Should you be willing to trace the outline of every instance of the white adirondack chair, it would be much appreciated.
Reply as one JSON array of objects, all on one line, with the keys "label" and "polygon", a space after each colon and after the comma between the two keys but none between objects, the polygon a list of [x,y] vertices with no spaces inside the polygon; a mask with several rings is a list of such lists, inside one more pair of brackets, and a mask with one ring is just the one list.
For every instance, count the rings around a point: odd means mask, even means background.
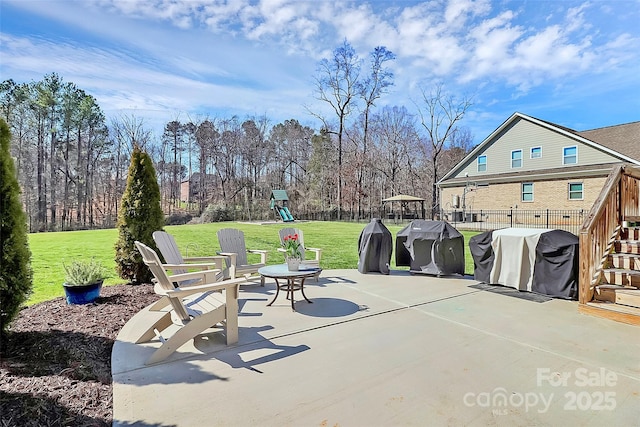
[{"label": "white adirondack chair", "polygon": [[[162,343],[145,363],[149,365],[163,361],[184,344],[209,328],[222,327],[225,333],[227,346],[238,342],[238,298],[239,284],[247,280],[243,278],[215,282],[215,276],[220,270],[207,270],[176,275],[168,275],[166,270],[155,251],[143,243],[136,241],[135,243],[145,263],[149,267],[157,282],[157,289],[168,301],[170,307],[165,314],[144,331],[136,341],[136,344],[147,342],[157,337]],[[176,288],[173,283],[194,276],[203,274],[214,280],[201,285],[190,286],[183,288]],[[170,325],[178,325],[177,331],[168,337],[162,336],[163,332],[173,329]]]},{"label": "white adirondack chair", "polygon": [[[310,266],[316,267],[320,267],[320,262],[322,254],[322,249],[316,248],[306,247],[304,241],[304,237],[303,233],[301,229],[289,227],[286,227],[279,230],[279,236],[281,245],[285,244],[284,243],[284,239],[289,236],[293,236],[297,234],[300,245],[300,250],[302,257],[303,263]],[[314,252],[314,257],[307,259],[307,253],[309,251]],[[284,248],[279,248],[278,251],[283,253],[286,252]],[[320,271],[315,277],[317,282],[320,274]]]},{"label": "white adirondack chair", "polygon": [[[230,257],[230,264],[235,266],[235,276],[244,276],[248,278],[257,274],[259,268],[266,266],[267,250],[247,249],[245,244],[244,233],[240,230],[232,228],[226,228],[218,230],[217,236],[221,250],[218,254]],[[248,263],[247,253],[260,254],[260,262],[252,264]],[[264,286],[264,278],[261,276],[261,285]]]},{"label": "white adirondack chair", "polygon": [[[219,255],[213,256],[183,257],[177,244],[173,236],[163,231],[155,231],[152,236],[166,263],[164,267],[171,270],[175,274],[185,273],[194,269],[217,269],[221,270],[220,279],[225,277],[235,279],[235,266],[226,267],[229,257]],[[189,284],[184,282],[179,285]],[[225,271],[228,267],[230,271]]]}]

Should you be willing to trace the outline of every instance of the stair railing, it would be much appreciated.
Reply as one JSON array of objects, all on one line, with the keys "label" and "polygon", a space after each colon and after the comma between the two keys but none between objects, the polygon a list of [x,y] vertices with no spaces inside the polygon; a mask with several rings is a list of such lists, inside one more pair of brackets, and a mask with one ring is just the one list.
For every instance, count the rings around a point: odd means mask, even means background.
[{"label": "stair railing", "polygon": [[594,289],[600,281],[607,257],[613,250],[613,243],[618,237],[622,220],[626,217],[639,215],[640,209],[640,169],[629,165],[616,165],[607,178],[599,196],[594,203],[581,228],[579,238],[580,266],[579,289],[579,303],[584,304],[593,300]]}]

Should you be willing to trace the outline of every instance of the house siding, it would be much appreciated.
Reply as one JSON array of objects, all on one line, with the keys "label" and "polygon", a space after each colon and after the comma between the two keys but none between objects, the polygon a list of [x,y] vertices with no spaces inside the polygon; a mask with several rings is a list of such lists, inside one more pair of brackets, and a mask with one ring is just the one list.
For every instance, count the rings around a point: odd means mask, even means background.
[{"label": "house siding", "polygon": [[[492,184],[488,186],[470,187],[471,191],[464,192],[465,186],[442,188],[441,197],[441,203],[444,210],[448,211],[454,209],[454,199],[459,200],[459,206],[461,210],[464,196],[464,202],[467,211],[512,209],[537,210],[542,209],[565,210],[589,210],[600,193],[607,176],[601,177],[564,179],[545,181],[537,181],[525,180],[518,182]],[[532,182],[534,186],[534,200],[530,202],[523,202],[521,198],[521,186],[523,182]],[[569,200],[569,183],[583,183],[583,200]]]},{"label": "house siding", "polygon": [[[466,176],[477,179],[483,176],[501,173],[521,171],[523,172],[563,167],[563,147],[578,146],[577,165],[587,165],[620,162],[620,159],[608,153],[577,141],[567,136],[521,118],[518,118],[495,137],[493,141],[481,150],[462,167],[452,178]],[[515,150],[522,150],[522,168],[511,168],[511,153]],[[487,158],[486,172],[477,172],[477,157],[485,154]],[[542,147],[542,157],[531,159],[530,154],[533,147]]]}]

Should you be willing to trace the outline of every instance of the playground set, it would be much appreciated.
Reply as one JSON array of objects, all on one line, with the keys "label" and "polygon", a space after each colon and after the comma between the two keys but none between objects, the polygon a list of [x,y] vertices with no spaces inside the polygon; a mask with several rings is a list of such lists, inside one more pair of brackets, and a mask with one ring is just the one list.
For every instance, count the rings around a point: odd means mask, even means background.
[{"label": "playground set", "polygon": [[276,220],[281,220],[284,222],[291,222],[296,221],[287,207],[289,199],[287,194],[285,190],[272,190],[270,201],[270,207],[273,211],[276,218]]}]

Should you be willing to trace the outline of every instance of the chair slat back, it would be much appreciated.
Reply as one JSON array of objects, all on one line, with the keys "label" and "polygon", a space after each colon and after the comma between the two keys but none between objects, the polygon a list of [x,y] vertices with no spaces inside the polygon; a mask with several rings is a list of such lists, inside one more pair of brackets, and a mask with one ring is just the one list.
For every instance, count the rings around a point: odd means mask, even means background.
[{"label": "chair slat back", "polygon": [[237,253],[236,265],[248,265],[247,251],[244,237],[244,233],[240,230],[231,228],[219,229],[217,235],[220,247],[222,252],[233,253]]},{"label": "chair slat back", "polygon": [[169,278],[167,273],[162,264],[156,252],[148,246],[138,241],[134,242],[139,251],[145,264],[148,266],[161,288],[165,290],[173,290],[175,287]]},{"label": "chair slat back", "polygon": [[[179,248],[173,236],[163,231],[155,231],[152,236],[157,246],[164,258],[166,263],[171,264],[184,264],[184,260],[179,250]],[[172,271],[175,274],[187,273],[186,269],[177,269]]]},{"label": "chair slat back", "polygon": [[[166,271],[162,266],[162,264],[156,252],[146,245],[136,240],[135,244],[142,257],[144,262],[149,268],[160,286],[164,290],[174,290],[175,287],[169,278]],[[176,298],[169,298],[171,304],[177,316],[181,319],[186,321],[190,319],[190,317],[182,301]]]}]

